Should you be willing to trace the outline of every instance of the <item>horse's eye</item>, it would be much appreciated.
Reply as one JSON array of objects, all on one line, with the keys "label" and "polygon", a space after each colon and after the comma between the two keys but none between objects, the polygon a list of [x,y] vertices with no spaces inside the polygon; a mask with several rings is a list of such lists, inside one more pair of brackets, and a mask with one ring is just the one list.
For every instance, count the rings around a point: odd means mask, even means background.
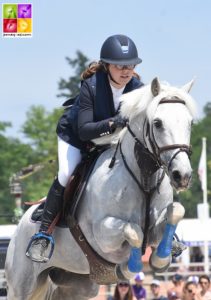
[{"label": "horse's eye", "polygon": [[153,123],[154,123],[154,126],[158,129],[162,128],[162,121],[159,119],[155,119]]}]

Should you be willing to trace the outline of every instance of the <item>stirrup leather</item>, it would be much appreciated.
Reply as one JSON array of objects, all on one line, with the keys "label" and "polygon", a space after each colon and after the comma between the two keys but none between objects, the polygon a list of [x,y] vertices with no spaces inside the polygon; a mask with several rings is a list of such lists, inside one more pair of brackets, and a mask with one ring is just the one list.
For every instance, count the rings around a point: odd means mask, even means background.
[{"label": "stirrup leather", "polygon": [[55,243],[54,240],[53,236],[47,234],[43,232],[39,232],[33,236],[32,237],[27,248],[26,252],[26,256],[30,258],[32,261],[39,262],[43,263],[48,262],[51,257],[53,253]]}]

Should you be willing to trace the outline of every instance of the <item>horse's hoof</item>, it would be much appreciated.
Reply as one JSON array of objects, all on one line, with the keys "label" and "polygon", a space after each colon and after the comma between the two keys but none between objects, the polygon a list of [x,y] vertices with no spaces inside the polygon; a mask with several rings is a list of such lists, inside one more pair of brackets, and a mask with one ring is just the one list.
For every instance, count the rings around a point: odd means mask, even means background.
[{"label": "horse's hoof", "polygon": [[158,273],[162,273],[166,271],[169,267],[171,263],[171,261],[169,261],[169,262],[166,266],[162,268],[158,268],[152,265],[151,260],[150,258],[149,262],[150,268],[151,268],[153,272]]},{"label": "horse's hoof", "polygon": [[161,273],[167,270],[169,267],[172,261],[172,257],[170,254],[168,257],[164,258],[160,258],[156,255],[156,251],[154,251],[151,255],[149,260],[149,264],[152,270],[157,273]]},{"label": "horse's hoof", "polygon": [[126,263],[122,263],[122,264],[116,266],[116,270],[115,270],[117,278],[119,279],[117,280],[123,280],[121,281],[133,279],[135,275],[135,273],[129,271]]}]

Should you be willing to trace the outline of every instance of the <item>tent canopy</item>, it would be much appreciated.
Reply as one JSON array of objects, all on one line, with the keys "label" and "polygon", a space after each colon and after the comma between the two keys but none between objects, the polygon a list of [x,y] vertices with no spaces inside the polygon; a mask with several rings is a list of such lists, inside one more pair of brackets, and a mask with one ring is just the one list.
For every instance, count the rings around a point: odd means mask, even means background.
[{"label": "tent canopy", "polygon": [[211,219],[204,220],[198,219],[184,219],[179,222],[176,232],[176,233],[181,241],[183,241],[186,245],[191,246],[202,246],[204,243],[204,241],[208,241],[208,242],[211,247],[211,229],[210,231],[211,225]]}]

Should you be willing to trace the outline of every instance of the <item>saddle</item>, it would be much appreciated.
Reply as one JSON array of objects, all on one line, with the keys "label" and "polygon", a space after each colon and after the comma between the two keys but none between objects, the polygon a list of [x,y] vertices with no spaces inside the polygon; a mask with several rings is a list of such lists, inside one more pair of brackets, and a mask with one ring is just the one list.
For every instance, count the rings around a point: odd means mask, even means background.
[{"label": "saddle", "polygon": [[[55,226],[66,228],[70,226],[70,221],[72,228],[77,222],[75,216],[79,202],[88,182],[89,178],[97,160],[102,153],[107,148],[94,148],[94,150],[90,152],[85,154],[78,166],[75,169],[68,181],[68,183],[65,189],[64,196],[63,209],[59,219]],[[32,214],[31,219],[35,222],[41,222],[44,208],[45,204],[45,197],[39,205]],[[68,216],[68,225],[66,220]]]}]

